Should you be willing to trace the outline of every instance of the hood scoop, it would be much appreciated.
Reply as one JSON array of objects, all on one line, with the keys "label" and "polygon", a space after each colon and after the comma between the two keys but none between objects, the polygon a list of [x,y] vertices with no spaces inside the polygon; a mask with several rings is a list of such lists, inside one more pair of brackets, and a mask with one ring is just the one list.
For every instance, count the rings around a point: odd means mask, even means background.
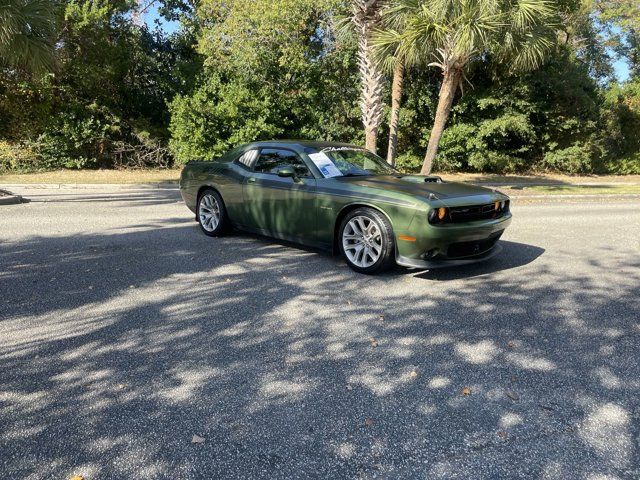
[{"label": "hood scoop", "polygon": [[415,183],[444,183],[441,177],[437,176],[429,176],[409,175],[404,176],[400,176],[396,178],[398,178],[405,181]]},{"label": "hood scoop", "polygon": [[428,176],[424,178],[424,182],[427,183],[443,183],[443,180],[438,176]]}]

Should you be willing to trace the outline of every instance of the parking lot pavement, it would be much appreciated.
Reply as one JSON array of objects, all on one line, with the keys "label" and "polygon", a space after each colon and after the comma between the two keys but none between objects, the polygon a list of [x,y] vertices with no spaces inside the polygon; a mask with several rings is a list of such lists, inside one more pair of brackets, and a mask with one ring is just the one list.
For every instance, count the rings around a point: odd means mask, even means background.
[{"label": "parking lot pavement", "polygon": [[77,192],[31,190],[30,203],[0,207],[0,478],[63,479],[80,474],[86,479],[121,478],[281,478],[640,479],[640,201],[515,204],[513,225],[503,237],[503,254],[487,263],[455,269],[423,272],[399,269],[375,278],[352,273],[339,258],[240,233],[214,240],[202,234],[175,191]]}]

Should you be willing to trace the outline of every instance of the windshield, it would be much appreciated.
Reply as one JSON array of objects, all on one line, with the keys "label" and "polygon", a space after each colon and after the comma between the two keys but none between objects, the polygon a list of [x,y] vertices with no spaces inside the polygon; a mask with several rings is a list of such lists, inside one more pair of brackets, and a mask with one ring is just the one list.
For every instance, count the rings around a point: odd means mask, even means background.
[{"label": "windshield", "polygon": [[[317,153],[309,155],[312,160],[318,166],[325,177],[348,176],[392,175],[398,173],[395,169],[385,162],[382,158],[367,150],[354,147],[333,147],[324,149]],[[328,159],[332,165],[328,166],[333,168],[321,168],[319,162]]]}]

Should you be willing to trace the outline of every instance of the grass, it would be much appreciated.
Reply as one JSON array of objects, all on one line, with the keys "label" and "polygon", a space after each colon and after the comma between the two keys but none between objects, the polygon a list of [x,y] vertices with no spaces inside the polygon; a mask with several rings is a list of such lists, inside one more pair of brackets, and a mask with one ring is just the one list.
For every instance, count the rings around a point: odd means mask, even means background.
[{"label": "grass", "polygon": [[10,173],[0,174],[0,184],[133,184],[156,183],[178,183],[181,169],[149,169],[147,170],[62,170],[24,174]]}]

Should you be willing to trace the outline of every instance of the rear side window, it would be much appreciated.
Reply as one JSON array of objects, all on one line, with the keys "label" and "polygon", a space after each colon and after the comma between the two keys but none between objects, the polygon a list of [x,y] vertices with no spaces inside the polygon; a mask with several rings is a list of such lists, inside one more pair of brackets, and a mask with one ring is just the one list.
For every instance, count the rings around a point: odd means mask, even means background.
[{"label": "rear side window", "polygon": [[283,166],[292,166],[299,177],[311,176],[307,167],[297,154],[292,151],[280,149],[262,149],[254,167],[254,171],[261,173],[276,174],[278,169]]},{"label": "rear side window", "polygon": [[247,151],[239,157],[236,161],[238,163],[248,168],[250,168],[258,153],[258,150],[253,149]]}]

